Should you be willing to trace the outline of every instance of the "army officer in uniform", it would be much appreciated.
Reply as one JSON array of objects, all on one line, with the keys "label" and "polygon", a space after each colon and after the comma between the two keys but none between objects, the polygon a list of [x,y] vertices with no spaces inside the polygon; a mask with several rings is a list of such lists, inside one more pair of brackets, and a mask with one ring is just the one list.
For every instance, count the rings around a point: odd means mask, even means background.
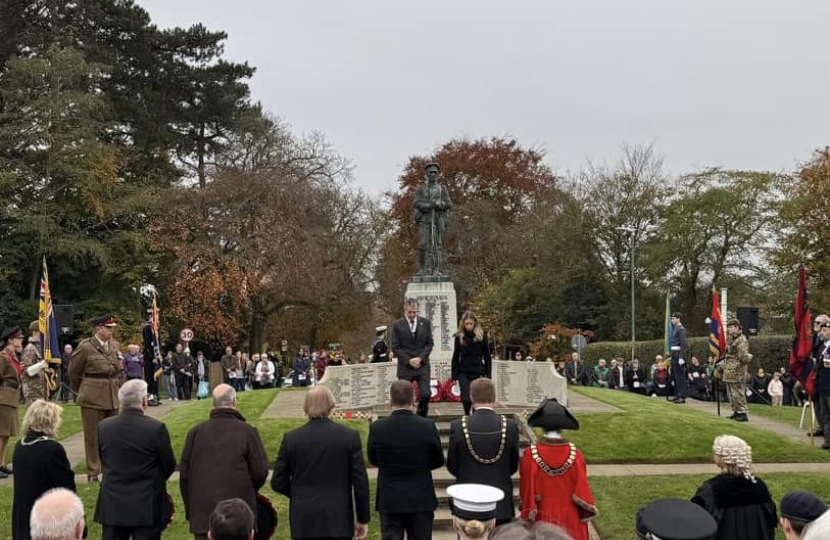
[{"label": "army officer in uniform", "polygon": [[118,414],[119,402],[117,396],[121,374],[119,364],[119,344],[111,338],[116,324],[112,315],[106,315],[93,319],[92,323],[95,328],[95,334],[90,338],[83,340],[74,351],[70,365],[69,373],[73,391],[78,392],[78,403],[81,409],[88,480],[97,483],[101,468],[98,451],[97,428],[102,419]]}]

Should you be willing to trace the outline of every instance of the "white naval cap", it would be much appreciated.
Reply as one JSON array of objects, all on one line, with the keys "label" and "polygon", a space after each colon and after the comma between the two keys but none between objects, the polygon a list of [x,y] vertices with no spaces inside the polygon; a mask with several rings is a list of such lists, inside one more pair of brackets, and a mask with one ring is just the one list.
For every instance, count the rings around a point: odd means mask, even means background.
[{"label": "white naval cap", "polygon": [[456,484],[449,487],[446,491],[452,500],[452,515],[467,520],[488,520],[495,518],[497,503],[505,497],[504,492],[500,489],[491,486],[480,484]]},{"label": "white naval cap", "polygon": [[377,326],[374,330],[378,333],[383,332],[387,330],[387,326],[383,325],[385,326]]}]

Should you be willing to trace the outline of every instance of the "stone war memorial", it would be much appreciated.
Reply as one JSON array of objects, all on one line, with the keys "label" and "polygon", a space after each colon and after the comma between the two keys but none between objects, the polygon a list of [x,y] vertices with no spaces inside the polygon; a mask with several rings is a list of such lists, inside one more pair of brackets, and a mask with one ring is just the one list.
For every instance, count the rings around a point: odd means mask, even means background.
[{"label": "stone war memorial", "polygon": [[[440,167],[434,162],[425,167],[426,181],[417,188],[414,199],[414,216],[419,232],[418,255],[418,271],[409,282],[404,297],[419,300],[421,316],[430,320],[432,324],[434,345],[430,358],[430,377],[433,394],[438,385],[450,379],[454,339],[459,316],[454,285],[447,275],[442,273],[443,251],[442,241],[446,228],[448,213],[452,206],[446,187],[439,183]],[[555,398],[566,406],[568,401],[566,380],[558,374],[553,363],[494,361],[492,377],[497,390],[497,403],[505,407],[534,408],[544,398]],[[389,400],[389,387],[397,378],[397,360],[383,363],[329,366],[319,383],[329,387],[334,395],[338,409],[344,411],[367,409],[386,405]]]}]

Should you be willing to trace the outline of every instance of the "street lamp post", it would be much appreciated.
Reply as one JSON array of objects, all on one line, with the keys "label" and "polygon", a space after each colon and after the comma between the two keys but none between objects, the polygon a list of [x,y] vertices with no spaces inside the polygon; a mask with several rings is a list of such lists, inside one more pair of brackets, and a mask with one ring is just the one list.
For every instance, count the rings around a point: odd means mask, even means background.
[{"label": "street lamp post", "polygon": [[616,227],[616,230],[628,232],[630,235],[630,269],[631,291],[631,360],[633,361],[635,355],[636,339],[635,328],[636,330],[635,316],[635,237],[634,233],[635,229],[631,227]]}]

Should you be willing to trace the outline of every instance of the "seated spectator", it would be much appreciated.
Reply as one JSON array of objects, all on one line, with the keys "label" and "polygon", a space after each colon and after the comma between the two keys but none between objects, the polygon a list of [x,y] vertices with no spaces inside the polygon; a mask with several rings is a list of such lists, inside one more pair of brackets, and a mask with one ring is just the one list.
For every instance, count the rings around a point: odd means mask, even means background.
[{"label": "seated spectator", "polygon": [[234,498],[219,502],[209,517],[209,531],[207,536],[209,540],[254,540],[254,514],[246,502],[238,498]]},{"label": "seated spectator", "polygon": [[707,396],[708,379],[706,373],[706,367],[702,365],[697,356],[692,356],[690,363],[687,369],[688,384],[687,385],[689,397],[699,400],[705,400]]},{"label": "seated spectator", "polygon": [[609,388],[610,384],[609,382],[610,374],[610,370],[606,367],[606,363],[605,359],[600,359],[597,366],[594,366],[591,372],[591,387]]},{"label": "seated spectator", "polygon": [[30,530],[32,540],[81,540],[84,536],[85,521],[83,504],[76,494],[69,490],[61,488],[57,488],[49,491],[36,501],[32,509]]},{"label": "seated spectator", "polygon": [[629,391],[635,393],[645,395],[646,393],[647,382],[644,367],[640,365],[639,358],[635,357],[630,364],[625,370],[624,379]]},{"label": "seated spectator", "polygon": [[665,362],[658,356],[660,362],[656,364],[652,376],[652,396],[657,396],[664,397],[669,396],[671,391],[670,384],[670,376]]},{"label": "seated spectator", "polygon": [[273,365],[266,355],[262,355],[255,369],[255,377],[253,387],[255,388],[271,388],[274,386],[275,370]]},{"label": "seated spectator", "polygon": [[772,379],[769,383],[767,390],[773,406],[780,406],[783,404],[784,388],[783,384],[781,381],[781,375],[779,372],[775,372]]},{"label": "seated spectator", "polygon": [[767,374],[763,368],[759,368],[756,374],[751,377],[749,385],[752,391],[747,400],[751,403],[772,404],[768,392],[768,388],[771,377]]},{"label": "seated spectator", "polygon": [[815,494],[803,491],[794,491],[786,494],[781,501],[781,513],[780,524],[787,540],[801,540],[806,526],[813,522],[827,512],[828,506]]},{"label": "seated spectator", "polygon": [[620,359],[612,359],[609,377],[609,387],[613,389],[625,389],[626,387],[624,376],[625,367],[624,366],[624,362]]},{"label": "seated spectator", "polygon": [[718,523],[717,540],[774,540],[777,521],[776,508],[766,484],[752,474],[752,448],[740,438],[730,435],[723,435],[716,438],[713,445],[714,461],[722,473],[708,480],[700,488],[691,500],[709,512]]}]

